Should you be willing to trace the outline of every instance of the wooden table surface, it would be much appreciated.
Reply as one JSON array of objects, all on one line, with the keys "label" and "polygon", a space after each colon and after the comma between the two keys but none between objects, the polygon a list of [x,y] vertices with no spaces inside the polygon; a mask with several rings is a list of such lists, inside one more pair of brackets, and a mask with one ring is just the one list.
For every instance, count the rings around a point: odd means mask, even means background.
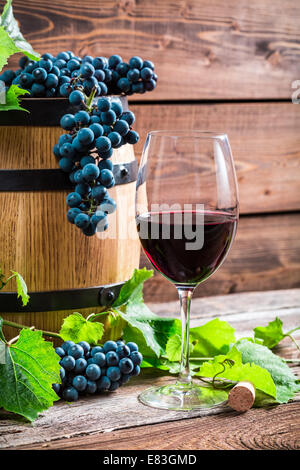
[{"label": "wooden table surface", "polygon": [[[173,381],[174,378],[150,369],[144,369],[139,377],[133,379],[114,393],[95,397],[81,398],[77,403],[67,404],[61,401],[45,412],[32,424],[26,422],[20,417],[16,417],[4,411],[0,411],[0,449],[87,449],[124,450],[147,449],[155,450],[236,449],[300,449],[300,393],[291,403],[265,408],[252,409],[245,413],[240,414],[223,405],[207,410],[201,410],[190,412],[179,412],[153,409],[142,405],[137,399],[138,394],[147,387],[154,384]],[[254,326],[265,325],[277,316],[283,320],[284,332],[300,324],[300,289],[292,289],[278,291],[256,292],[195,299],[192,308],[191,326],[199,325],[217,317],[227,321],[237,330],[237,338],[250,335]],[[287,337],[275,351],[283,357],[299,360],[300,356],[292,342]],[[149,305],[152,310],[161,315],[174,316],[178,309],[176,301],[170,303]],[[300,372],[300,367],[295,364],[290,364],[295,373]]]}]

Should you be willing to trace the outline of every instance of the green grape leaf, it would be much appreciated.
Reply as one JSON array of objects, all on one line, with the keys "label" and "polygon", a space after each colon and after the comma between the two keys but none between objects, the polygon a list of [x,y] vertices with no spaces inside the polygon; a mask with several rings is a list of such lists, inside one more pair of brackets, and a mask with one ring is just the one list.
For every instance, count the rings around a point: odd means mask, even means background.
[{"label": "green grape leaf", "polygon": [[2,349],[4,343],[5,352],[5,363],[0,365],[0,407],[23,416],[31,421],[37,418],[38,413],[47,409],[59,398],[52,388],[52,383],[60,383],[60,370],[59,359],[51,343],[44,340],[40,331],[32,331],[29,329],[22,329],[16,343],[9,345],[2,342]]},{"label": "green grape leaf", "polygon": [[260,339],[263,341],[263,345],[271,349],[277,345],[285,336],[282,329],[283,322],[277,317],[274,321],[269,322],[266,327],[258,327],[254,328],[254,335],[255,339]]},{"label": "green grape leaf", "polygon": [[199,327],[191,328],[190,331],[190,342],[194,345],[191,357],[209,357],[214,356],[217,354],[226,354],[229,350],[231,344],[235,342],[234,328],[225,321],[222,321],[216,318]]},{"label": "green grape leaf", "polygon": [[239,341],[234,345],[240,352],[242,356],[242,362],[254,364],[268,371],[272,378],[276,387],[276,395],[275,395],[277,402],[284,403],[293,398],[295,392],[300,391],[300,386],[297,378],[283,359],[276,355],[265,346],[248,341],[244,339]]},{"label": "green grape leaf", "polygon": [[20,52],[24,54],[28,57],[33,60],[39,60],[40,55],[34,51],[32,47],[25,39],[20,31],[18,24],[13,14],[12,4],[12,0],[7,0],[0,19],[0,71],[7,63],[7,59],[12,55]]},{"label": "green grape leaf", "polygon": [[91,344],[98,344],[103,335],[104,331],[104,327],[102,323],[98,322],[94,322],[87,320],[79,313],[75,312],[64,319],[64,321],[60,331],[60,335],[64,341],[70,340],[76,343],[82,341],[86,341]]},{"label": "green grape leaf", "polygon": [[23,89],[16,85],[11,85],[6,93],[6,100],[5,104],[0,104],[0,111],[9,111],[14,110],[23,111],[30,112],[24,108],[23,109],[20,105],[20,96],[22,96],[29,93],[28,91]]},{"label": "green grape leaf", "polygon": [[143,289],[143,285],[145,281],[153,276],[153,270],[148,270],[145,268],[141,269],[135,269],[131,278],[123,285],[121,289],[118,297],[114,303],[113,302],[113,307],[119,307],[124,304],[126,304],[129,300],[132,303],[138,304],[139,302],[143,303],[143,295],[142,291]]},{"label": "green grape leaf", "polygon": [[24,306],[26,306],[30,298],[28,294],[27,286],[23,278],[18,272],[12,271],[13,274],[16,279],[17,287],[17,294],[18,298],[21,297],[23,305]]},{"label": "green grape leaf", "polygon": [[[253,363],[242,363],[242,354],[234,345],[227,355],[217,355],[213,360],[203,363],[199,371],[196,375],[197,376],[212,378],[218,373],[218,379],[227,379],[235,383],[241,381],[251,381],[255,387],[271,397],[276,398],[276,388],[270,373],[262,367]],[[221,363],[227,360],[235,361],[232,366],[226,364],[225,369]]]},{"label": "green grape leaf", "polygon": [[[181,335],[177,334],[176,334],[168,338],[168,340],[166,346],[166,352],[165,354],[168,360],[172,362],[175,361],[180,361],[181,359]],[[192,354],[193,353],[194,347],[193,343],[189,343],[189,348],[190,358]]]}]

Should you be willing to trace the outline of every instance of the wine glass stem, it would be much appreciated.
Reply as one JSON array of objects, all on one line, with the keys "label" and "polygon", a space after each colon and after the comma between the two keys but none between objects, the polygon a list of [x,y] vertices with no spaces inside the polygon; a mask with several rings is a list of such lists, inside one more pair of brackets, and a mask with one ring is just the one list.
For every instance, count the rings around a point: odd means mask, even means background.
[{"label": "wine glass stem", "polygon": [[189,365],[189,336],[190,314],[190,306],[194,288],[185,288],[180,286],[176,286],[179,296],[180,301],[181,323],[181,366],[179,378],[179,382],[182,383],[188,384],[192,382]]}]

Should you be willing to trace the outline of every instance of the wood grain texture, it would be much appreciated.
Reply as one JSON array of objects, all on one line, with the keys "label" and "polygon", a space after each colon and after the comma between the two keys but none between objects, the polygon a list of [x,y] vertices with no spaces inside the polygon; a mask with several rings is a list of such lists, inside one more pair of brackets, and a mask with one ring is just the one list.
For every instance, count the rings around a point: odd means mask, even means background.
[{"label": "wood grain texture", "polygon": [[[135,152],[139,159],[147,134],[151,130],[204,130],[227,133],[229,139],[236,168],[239,189],[240,209],[241,213],[258,213],[283,211],[300,209],[300,136],[299,132],[300,124],[300,115],[298,106],[290,103],[238,103],[233,104],[217,104],[207,105],[195,104],[135,105],[130,106],[136,116],[136,122],[134,126],[142,137],[135,147]],[[188,180],[187,170],[183,163],[183,176]]]},{"label": "wood grain texture", "polygon": [[[291,98],[291,82],[300,78],[299,51],[299,22],[300,8],[298,0],[279,0],[227,1],[226,5],[220,0],[166,0],[162,1],[132,0],[109,0],[102,2],[91,0],[87,6],[85,2],[66,0],[49,2],[45,0],[14,0],[15,15],[21,24],[23,33],[37,51],[57,53],[63,50],[73,50],[76,54],[107,55],[119,53],[127,60],[133,55],[139,55],[155,62],[159,78],[159,85],[153,93],[137,96],[137,99],[190,99]],[[17,64],[15,58],[10,65]]]},{"label": "wood grain texture", "polygon": [[[150,385],[175,380],[159,372],[144,369],[141,376],[132,380],[115,393],[98,397],[82,398],[71,406],[63,402],[56,403],[51,409],[41,415],[33,425],[25,423],[23,419],[3,411],[0,412],[0,448],[71,449],[234,449],[269,449],[294,449],[299,448],[299,396],[293,403],[270,408],[252,409],[245,414],[240,415],[223,405],[212,409],[189,412],[173,412],[146,407],[137,401],[138,394]],[[248,335],[248,329],[265,323],[278,314],[287,329],[299,324],[299,313],[300,289],[290,291],[276,292],[234,294],[223,297],[196,299],[195,303],[196,309],[192,315],[192,323],[199,325],[207,321],[216,315],[216,307],[222,305],[222,318],[228,320],[237,329],[237,338]],[[299,359],[299,354],[289,339],[285,339],[276,351],[283,357]],[[155,305],[160,314],[170,313],[170,306],[166,304]],[[262,308],[270,316],[257,318]],[[295,373],[299,373],[299,365],[291,367]]]},{"label": "wood grain texture", "polygon": [[[194,296],[205,296],[255,290],[260,291],[274,289],[282,289],[300,287],[300,214],[291,214],[256,216],[249,216],[240,218],[236,238],[225,262],[215,274],[196,289]],[[145,284],[144,293],[147,302],[159,302],[177,300],[178,296],[175,287],[155,270],[154,277]],[[142,253],[140,265],[153,269],[143,252]]]}]

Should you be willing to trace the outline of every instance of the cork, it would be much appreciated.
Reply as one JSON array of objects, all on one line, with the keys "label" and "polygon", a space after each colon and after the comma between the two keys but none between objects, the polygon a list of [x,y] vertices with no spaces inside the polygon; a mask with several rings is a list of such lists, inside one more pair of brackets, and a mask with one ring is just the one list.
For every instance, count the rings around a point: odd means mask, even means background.
[{"label": "cork", "polygon": [[237,411],[242,412],[249,410],[252,406],[254,402],[255,398],[255,386],[250,382],[244,381],[240,382],[233,387],[228,396],[228,405],[233,409]]}]

